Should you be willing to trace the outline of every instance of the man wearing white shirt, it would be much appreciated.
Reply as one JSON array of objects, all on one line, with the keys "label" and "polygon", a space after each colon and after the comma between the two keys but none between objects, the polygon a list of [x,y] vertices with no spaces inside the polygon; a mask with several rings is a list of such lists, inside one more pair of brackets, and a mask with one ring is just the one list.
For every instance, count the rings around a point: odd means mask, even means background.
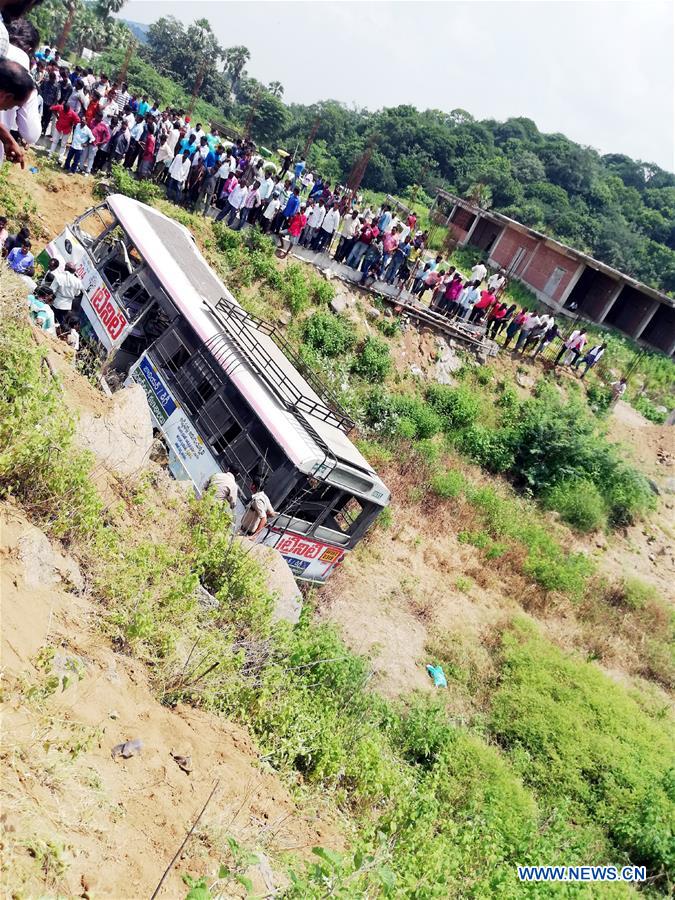
[{"label": "man wearing white shirt", "polygon": [[271,174],[270,174],[263,180],[259,189],[259,193],[262,201],[267,200],[272,194],[274,187],[274,180]]},{"label": "man wearing white shirt", "polygon": [[490,277],[487,282],[488,289],[492,290],[496,293],[504,284],[506,280],[503,274],[499,272],[494,272]]},{"label": "man wearing white shirt", "polygon": [[355,241],[359,225],[359,215],[356,209],[351,209],[343,218],[339,228],[340,241],[336,250],[334,257],[336,261],[341,262],[347,257]]},{"label": "man wearing white shirt", "polygon": [[338,203],[334,203],[332,207],[325,215],[318,234],[316,237],[313,249],[319,252],[323,252],[326,247],[329,247],[335,233],[339,226],[340,220],[339,207]]},{"label": "man wearing white shirt", "polygon": [[233,229],[239,211],[243,206],[248,194],[248,188],[238,183],[228,196],[227,205],[219,214],[216,218],[216,221],[221,221],[227,214],[227,225]]},{"label": "man wearing white shirt", "polygon": [[471,270],[470,281],[477,281],[480,283],[484,280],[487,274],[487,269],[483,263],[476,263]]},{"label": "man wearing white shirt", "polygon": [[[29,145],[38,142],[42,129],[42,124],[37,91],[33,90],[27,100],[20,106],[16,106],[10,109],[0,111],[0,124],[5,125],[8,131],[18,131],[21,138]],[[10,24],[10,42],[7,53],[7,59],[15,62],[22,66],[28,72],[30,64],[28,53],[33,51],[32,47],[26,46],[22,47],[19,40],[13,33],[12,25]]]},{"label": "man wearing white shirt", "polygon": [[54,297],[53,308],[56,320],[62,327],[71,312],[74,299],[83,292],[83,285],[81,279],[76,275],[74,263],[67,262],[63,270],[59,269],[55,270],[53,274],[52,287],[54,291]]},{"label": "man wearing white shirt", "polygon": [[313,245],[317,238],[319,230],[324,220],[327,211],[323,200],[320,200],[311,207],[307,213],[307,225],[303,233],[301,242],[305,246],[309,246]]},{"label": "man wearing white shirt", "polygon": [[169,168],[169,181],[167,191],[168,197],[177,203],[190,170],[191,161],[189,151],[185,150],[183,154],[179,154],[175,156]]}]

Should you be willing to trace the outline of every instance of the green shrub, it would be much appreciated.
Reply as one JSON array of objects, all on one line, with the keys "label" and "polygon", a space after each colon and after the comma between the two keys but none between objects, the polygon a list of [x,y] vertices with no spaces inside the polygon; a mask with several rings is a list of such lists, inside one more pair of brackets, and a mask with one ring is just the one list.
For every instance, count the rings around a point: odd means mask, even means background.
[{"label": "green shrub", "polygon": [[466,386],[452,387],[445,385],[435,384],[428,387],[426,393],[426,398],[431,407],[445,420],[447,430],[464,428],[474,423],[479,415],[480,403],[475,392]]},{"label": "green shrub", "polygon": [[633,610],[643,609],[647,604],[658,600],[659,596],[658,591],[651,585],[642,581],[635,577],[626,577],[623,581],[622,587],[623,591],[623,601],[625,606]]},{"label": "green shrub", "polygon": [[585,479],[570,479],[557,483],[546,496],[545,501],[547,507],[558,512],[564,521],[580,532],[590,532],[602,527],[606,522],[606,510],[604,500],[598,489],[592,481]]},{"label": "green shrub", "polygon": [[304,341],[317,351],[327,356],[332,357],[347,353],[356,344],[356,336],[353,326],[349,321],[328,312],[319,311],[315,313],[303,323],[302,332]]},{"label": "green shrub", "polygon": [[310,298],[313,303],[322,306],[327,306],[335,296],[335,288],[330,282],[317,275],[311,274],[309,278],[309,282]]},{"label": "green shrub", "polygon": [[391,369],[392,361],[388,345],[383,341],[375,337],[367,337],[361,347],[352,365],[352,370],[359,375],[370,381],[377,382],[385,378]]},{"label": "green shrub", "polygon": [[418,439],[428,439],[441,431],[443,423],[439,415],[421,399],[412,395],[393,395],[391,399],[393,413],[399,417],[400,422],[412,423],[413,433],[406,436]]},{"label": "green shrub", "polygon": [[672,832],[675,797],[673,761],[675,750],[671,734],[624,690],[592,665],[567,656],[524,626],[504,636],[499,687],[493,701],[489,727],[524,778],[550,806],[576,804],[580,818],[594,819],[606,832],[618,852],[626,853],[632,864],[645,864],[651,873],[664,873],[666,881],[675,875]]},{"label": "green shrub", "polygon": [[488,470],[494,472],[510,472],[514,462],[514,455],[511,446],[510,432],[477,424],[475,424],[460,431],[454,442],[458,450]]},{"label": "green shrub", "polygon": [[438,496],[444,499],[456,498],[462,493],[466,486],[466,480],[462,473],[455,470],[449,470],[435,476],[431,482],[431,490]]},{"label": "green shrub", "polygon": [[489,385],[494,379],[494,371],[489,366],[481,365],[476,368],[475,371],[474,376],[477,383],[483,386]]},{"label": "green shrub", "polygon": [[302,267],[297,263],[293,262],[286,266],[282,274],[281,296],[284,302],[296,316],[310,304],[310,289]]},{"label": "green shrub", "polygon": [[[103,528],[103,505],[91,477],[93,462],[91,454],[79,451],[73,445],[74,421],[63,400],[59,385],[43,362],[44,351],[33,342],[30,326],[21,313],[13,311],[3,305],[0,321],[0,496],[13,496],[20,500],[25,509],[56,536],[66,539],[88,535],[94,543]],[[25,287],[17,285],[17,294],[25,297]],[[3,273],[3,279],[11,279],[10,275]]]},{"label": "green shrub", "polygon": [[642,393],[630,401],[633,407],[650,421],[655,424],[663,424],[667,417],[668,413],[657,409],[656,405],[647,397]]},{"label": "green shrub", "polygon": [[612,391],[611,387],[606,386],[597,381],[592,381],[587,387],[586,391],[588,402],[595,413],[600,414],[607,412],[610,407],[612,399]]},{"label": "green shrub", "polygon": [[614,463],[604,481],[604,494],[609,510],[609,523],[614,526],[624,526],[633,524],[637,519],[656,507],[656,497],[652,491],[647,478],[636,470],[625,466],[621,463]]},{"label": "green shrub", "polygon": [[124,194],[140,202],[145,203],[150,205],[160,197],[160,187],[152,181],[147,179],[137,179],[122,165],[117,164],[112,166],[111,176],[115,192]]},{"label": "green shrub", "polygon": [[400,324],[399,320],[395,318],[382,318],[377,321],[377,327],[384,336],[389,338],[393,338],[401,333]]}]

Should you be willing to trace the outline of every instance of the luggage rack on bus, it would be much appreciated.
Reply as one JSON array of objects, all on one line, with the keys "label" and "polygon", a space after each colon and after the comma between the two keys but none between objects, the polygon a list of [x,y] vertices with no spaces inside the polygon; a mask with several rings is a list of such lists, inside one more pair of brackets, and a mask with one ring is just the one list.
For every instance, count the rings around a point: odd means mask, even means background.
[{"label": "luggage rack on bus", "polygon": [[[225,330],[225,334],[219,334],[208,340],[207,345],[214,356],[222,351],[223,339],[231,338],[244,354],[244,358],[256,371],[272,391],[288,409],[297,410],[334,426],[347,433],[353,429],[354,423],[325,386],[304,364],[297,356],[274,325],[248,313],[236,304],[222,297],[211,309]],[[256,330],[270,337],[281,351],[299,371],[321,399],[317,401],[304,395],[255,337]],[[226,314],[227,318],[221,317],[219,313]]]}]

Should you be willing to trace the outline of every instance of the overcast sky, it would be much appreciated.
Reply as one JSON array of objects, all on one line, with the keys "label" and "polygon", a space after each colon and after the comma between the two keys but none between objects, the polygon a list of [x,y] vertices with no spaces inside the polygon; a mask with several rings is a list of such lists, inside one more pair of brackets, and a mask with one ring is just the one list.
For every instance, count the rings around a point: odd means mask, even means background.
[{"label": "overcast sky", "polygon": [[244,43],[251,52],[248,72],[264,83],[279,79],[285,87],[285,100],[306,103],[329,98],[374,109],[408,103],[420,108],[465,109],[477,118],[530,117],[542,131],[557,132],[602,151],[624,153],[675,171],[674,3],[661,0],[514,0],[458,2],[388,2],[308,2],[219,0],[175,2],[160,0],[129,0],[121,16],[147,24],[166,14],[187,22],[206,16],[224,47]]}]

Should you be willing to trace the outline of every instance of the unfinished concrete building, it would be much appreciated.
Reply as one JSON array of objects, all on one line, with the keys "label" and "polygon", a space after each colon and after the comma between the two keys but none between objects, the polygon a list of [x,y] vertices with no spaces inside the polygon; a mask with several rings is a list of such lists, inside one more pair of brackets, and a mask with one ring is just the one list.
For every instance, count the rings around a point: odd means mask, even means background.
[{"label": "unfinished concrete building", "polygon": [[452,194],[439,190],[431,212],[433,222],[446,226],[458,245],[475,247],[487,253],[489,266],[501,269],[530,288],[542,302],[559,314],[579,316],[592,322],[616,328],[641,344],[669,355],[675,354],[675,302],[672,298],[593,258],[506,216],[477,206]]}]

